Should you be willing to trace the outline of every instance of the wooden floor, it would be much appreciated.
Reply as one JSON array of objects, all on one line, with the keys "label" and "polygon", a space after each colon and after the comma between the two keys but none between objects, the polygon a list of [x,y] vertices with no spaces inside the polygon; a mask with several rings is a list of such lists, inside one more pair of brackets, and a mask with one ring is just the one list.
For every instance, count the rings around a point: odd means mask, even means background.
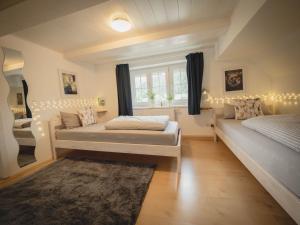
[{"label": "wooden floor", "polygon": [[[163,157],[149,157],[115,154],[77,151],[72,154],[87,154],[93,157],[134,161],[154,162],[158,165],[154,175],[137,221],[137,225],[195,225],[199,224],[204,225],[234,225],[238,224],[245,225],[271,225],[296,224],[265,190],[222,142],[214,143],[211,141],[202,141],[189,139],[183,141],[183,150],[182,171],[179,185],[177,191],[175,186],[176,178],[176,160]],[[0,186],[5,185],[5,181],[1,181]]]},{"label": "wooden floor", "polygon": [[237,224],[246,225],[263,225],[296,224],[289,216],[264,189],[249,172],[222,142],[214,143],[210,141],[187,140],[183,142],[183,156],[181,177],[178,191],[174,190],[172,185],[175,178],[168,170],[165,170],[166,163],[159,165],[151,184],[143,205],[137,224],[142,225],[149,225],[153,224],[158,225],[172,224],[185,225],[199,224],[203,225],[210,224],[233,225]]}]

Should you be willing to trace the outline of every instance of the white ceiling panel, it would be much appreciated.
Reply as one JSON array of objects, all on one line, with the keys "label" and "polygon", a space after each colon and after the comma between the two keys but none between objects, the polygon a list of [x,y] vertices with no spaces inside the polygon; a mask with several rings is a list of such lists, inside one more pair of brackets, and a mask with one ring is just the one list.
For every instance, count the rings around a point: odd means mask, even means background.
[{"label": "white ceiling panel", "polygon": [[149,2],[157,23],[159,25],[166,24],[168,22],[168,18],[166,13],[166,9],[165,6],[164,1],[160,0],[151,0],[147,2]]},{"label": "white ceiling panel", "polygon": [[119,62],[152,56],[155,55],[160,55],[187,50],[196,50],[200,48],[212,47],[217,40],[220,35],[224,34],[225,30],[221,28],[217,29],[208,30],[205,32],[198,32],[191,34],[178,35],[176,36],[150,41],[139,43],[133,45],[129,45],[122,47],[118,47],[109,49],[105,49],[101,51],[97,51],[89,54],[86,54],[74,59],[76,61],[91,63],[96,64],[102,64],[113,61],[115,62]]},{"label": "white ceiling panel", "polygon": [[139,11],[143,18],[145,28],[146,27],[152,27],[156,25],[157,23],[157,19],[151,6],[148,0],[132,0],[135,4],[136,5],[136,9]]},{"label": "white ceiling panel", "polygon": [[173,23],[177,21],[179,21],[179,8],[178,1],[176,0],[163,0],[165,6],[166,12],[166,13],[168,20],[169,23]]},{"label": "white ceiling panel", "polygon": [[124,11],[128,16],[130,20],[133,24],[136,30],[137,29],[141,29],[143,28],[145,23],[144,18],[142,14],[138,9],[137,6],[133,0],[120,0],[116,1],[116,4],[120,4]]},{"label": "white ceiling panel", "polygon": [[192,0],[178,0],[179,15],[179,19],[182,20],[184,20],[191,17],[192,9]]},{"label": "white ceiling panel", "polygon": [[[233,10],[237,3],[237,0],[111,0],[106,2],[48,22],[16,33],[16,35],[22,38],[54,50],[66,54],[71,51],[75,51],[79,49],[101,44],[124,40],[157,32],[166,32],[170,29],[180,29],[195,24],[199,24],[220,19],[228,20],[231,15]],[[112,30],[110,26],[112,19],[118,17],[126,17],[133,23],[133,28],[130,32],[120,33]]]}]

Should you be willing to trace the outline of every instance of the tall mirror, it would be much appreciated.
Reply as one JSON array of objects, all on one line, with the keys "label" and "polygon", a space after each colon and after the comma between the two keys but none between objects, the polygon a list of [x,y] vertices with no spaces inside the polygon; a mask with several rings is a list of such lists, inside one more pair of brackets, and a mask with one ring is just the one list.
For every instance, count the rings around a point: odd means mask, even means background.
[{"label": "tall mirror", "polygon": [[3,73],[10,87],[10,91],[7,100],[9,106],[14,116],[13,133],[19,145],[18,162],[19,166],[23,167],[36,161],[35,154],[35,149],[36,143],[35,139],[31,130],[32,116],[30,109],[27,104],[28,86],[24,78],[23,73],[24,60],[21,52],[11,49],[6,48],[2,48],[4,55]]}]

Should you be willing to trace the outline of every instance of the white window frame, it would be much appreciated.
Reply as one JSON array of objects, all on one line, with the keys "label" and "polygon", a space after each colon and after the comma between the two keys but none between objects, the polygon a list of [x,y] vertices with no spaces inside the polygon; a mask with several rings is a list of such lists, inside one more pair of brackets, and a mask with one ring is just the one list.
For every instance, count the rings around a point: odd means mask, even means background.
[{"label": "white window frame", "polygon": [[[175,97],[174,90],[173,80],[174,70],[178,69],[182,69],[186,70],[186,63],[180,63],[182,64],[177,64],[169,66],[169,81],[171,88],[170,90],[173,95],[173,97]],[[177,100],[174,99],[173,101],[173,105],[176,106],[187,106],[187,101],[189,100],[185,99]]]},{"label": "white window frame", "polygon": [[[150,84],[149,89],[153,91],[152,74],[152,73],[159,72],[165,72],[165,74],[166,78],[165,76],[166,81],[165,79],[166,85],[166,95],[168,95],[170,89],[169,84],[169,74],[168,67],[157,67],[155,68],[149,69],[148,76],[149,76],[148,79],[150,80]],[[158,102],[158,105],[156,104],[155,106],[161,106],[161,102]]]},{"label": "white window frame", "polygon": [[[159,72],[165,72],[166,76],[166,88],[167,96],[170,92],[174,97],[173,84],[173,72],[175,69],[182,68],[186,69],[186,63],[182,63],[178,64],[173,64],[161,67],[155,67],[144,69],[131,70],[130,73],[131,87],[133,106],[134,108],[138,108],[140,107],[144,108],[161,107],[168,107],[168,103],[166,99],[164,100],[163,105],[156,101],[156,104],[153,106],[149,99],[147,103],[137,103],[136,101],[135,80],[135,76],[142,75],[140,74],[145,74],[147,78],[147,85],[148,91],[153,90],[152,77],[152,73]],[[183,106],[187,106],[187,99],[185,100],[176,100],[178,101],[173,100],[173,104],[169,107]]]},{"label": "white window frame", "polygon": [[[147,78],[147,89],[149,90],[150,85],[149,83],[148,76],[146,72],[147,71],[139,70],[137,71],[135,71],[130,74],[131,87],[131,91],[133,103],[134,108],[135,106],[140,107],[145,107],[149,105],[150,104],[148,100],[148,102],[141,103],[137,103],[136,100],[135,82],[135,78],[136,76],[145,75]],[[133,88],[134,86],[134,90]]]}]

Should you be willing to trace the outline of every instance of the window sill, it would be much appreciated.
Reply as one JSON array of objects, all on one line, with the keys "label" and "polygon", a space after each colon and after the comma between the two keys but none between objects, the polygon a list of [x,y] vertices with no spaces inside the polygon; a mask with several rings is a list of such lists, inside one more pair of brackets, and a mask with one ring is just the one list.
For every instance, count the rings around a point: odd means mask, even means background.
[{"label": "window sill", "polygon": [[146,109],[165,109],[180,108],[187,108],[187,105],[175,105],[173,106],[137,106],[133,107],[133,110]]}]

